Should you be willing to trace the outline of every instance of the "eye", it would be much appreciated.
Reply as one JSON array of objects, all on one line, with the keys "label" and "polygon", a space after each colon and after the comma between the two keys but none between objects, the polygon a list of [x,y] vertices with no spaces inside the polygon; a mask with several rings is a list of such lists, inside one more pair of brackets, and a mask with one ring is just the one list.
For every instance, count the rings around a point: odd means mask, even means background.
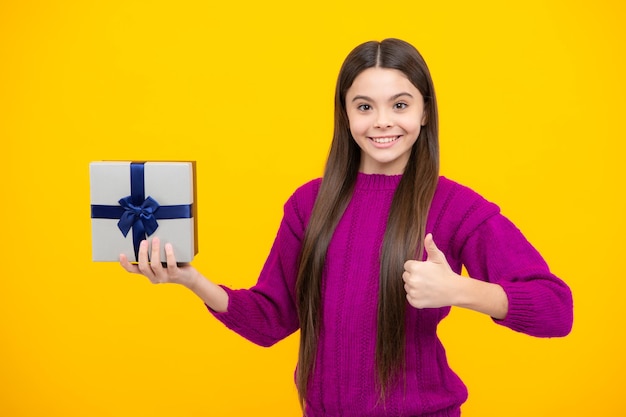
[{"label": "eye", "polygon": [[357,107],[357,109],[360,111],[366,111],[371,110],[371,106],[368,104],[362,104]]},{"label": "eye", "polygon": [[408,107],[408,104],[403,102],[399,102],[394,104],[394,109],[400,110],[404,109]]}]

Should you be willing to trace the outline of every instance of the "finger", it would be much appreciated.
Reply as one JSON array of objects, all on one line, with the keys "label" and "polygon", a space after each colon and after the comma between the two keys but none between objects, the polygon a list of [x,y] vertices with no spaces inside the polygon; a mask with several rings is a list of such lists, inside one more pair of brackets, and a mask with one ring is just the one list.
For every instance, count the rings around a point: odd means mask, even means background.
[{"label": "finger", "polygon": [[138,269],[137,265],[133,265],[128,259],[128,257],[124,254],[120,254],[119,259],[121,265],[127,272],[134,273],[140,273],[139,269]]},{"label": "finger", "polygon": [[411,275],[410,272],[406,271],[402,274],[402,278],[406,285],[406,282],[407,284],[409,280]]},{"label": "finger", "polygon": [[147,240],[142,240],[140,244],[138,256],[138,267],[139,271],[153,282],[154,282],[154,273],[149,263],[148,254],[148,244]]},{"label": "finger", "polygon": [[157,236],[152,239],[151,257],[150,260],[150,266],[154,273],[155,277],[155,283],[163,282],[164,281],[163,277],[164,269],[161,263],[160,248],[160,240]]},{"label": "finger", "polygon": [[168,270],[172,271],[173,270],[177,268],[177,265],[174,253],[173,247],[170,243],[166,243],[165,245],[165,249],[166,261]]},{"label": "finger", "polygon": [[418,261],[413,260],[409,260],[405,262],[403,266],[405,271],[411,271],[415,269],[415,267],[418,263]]},{"label": "finger", "polygon": [[427,261],[438,263],[445,262],[445,257],[443,253],[439,250],[434,241],[432,234],[428,233],[425,238],[424,242],[424,246],[427,252]]},{"label": "finger", "polygon": [[160,239],[157,237],[152,238],[151,256],[150,258],[152,267],[161,266],[160,253]]},{"label": "finger", "polygon": [[417,300],[409,294],[407,292],[406,298],[408,302],[411,306],[415,308],[419,308]]}]

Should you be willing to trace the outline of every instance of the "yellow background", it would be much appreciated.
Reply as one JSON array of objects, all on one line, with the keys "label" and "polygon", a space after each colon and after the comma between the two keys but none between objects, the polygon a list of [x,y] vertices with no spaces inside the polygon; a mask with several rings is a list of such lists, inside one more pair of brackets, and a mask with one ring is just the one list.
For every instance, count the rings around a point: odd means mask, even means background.
[{"label": "yellow background", "polygon": [[0,126],[1,150],[0,416],[155,416],[300,415],[292,376],[297,353],[297,335],[267,350],[251,344],[213,320],[194,296],[179,286],[151,286],[145,278],[125,273],[116,263],[91,263],[88,162],[105,159],[197,160],[200,252],[193,264],[209,278],[238,288],[254,284],[280,221],[283,203],[298,185],[321,174],[332,131],[332,96],[337,73],[345,54],[364,40],[400,37],[416,45],[429,63],[438,93],[441,122],[442,173],[473,188],[498,203],[574,290],[576,323],[570,337],[539,340],[499,327],[482,315],[455,309],[440,330],[451,363],[470,388],[463,416],[623,416],[624,334],[625,253],[624,146],[625,51],[624,4],[618,1],[436,1],[388,2],[374,1],[270,2],[21,0],[0,2]]}]

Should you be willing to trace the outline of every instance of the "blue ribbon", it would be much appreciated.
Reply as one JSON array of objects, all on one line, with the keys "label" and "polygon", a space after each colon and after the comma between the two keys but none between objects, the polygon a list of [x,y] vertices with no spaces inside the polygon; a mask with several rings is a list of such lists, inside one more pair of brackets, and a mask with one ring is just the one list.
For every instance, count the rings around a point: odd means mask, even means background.
[{"label": "blue ribbon", "polygon": [[131,195],[120,199],[118,206],[100,205],[91,205],[91,218],[118,219],[118,227],[125,238],[132,228],[135,259],[138,260],[138,255],[140,242],[155,232],[159,226],[157,220],[184,218],[192,218],[192,205],[178,205],[162,206],[150,196],[145,197],[144,180],[144,163],[133,162],[130,167]]}]

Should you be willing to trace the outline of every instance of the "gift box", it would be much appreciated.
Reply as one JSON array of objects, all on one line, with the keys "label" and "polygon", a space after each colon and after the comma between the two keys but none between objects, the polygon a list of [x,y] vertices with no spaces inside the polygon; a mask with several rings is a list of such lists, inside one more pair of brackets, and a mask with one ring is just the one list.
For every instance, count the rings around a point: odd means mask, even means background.
[{"label": "gift box", "polygon": [[197,238],[195,162],[159,162],[101,161],[90,163],[91,222],[92,226],[92,261],[118,261],[122,252],[132,261],[136,261],[140,242],[146,238],[150,244],[153,237],[159,237],[161,244],[161,260],[165,261],[164,244],[172,243],[177,262],[190,262],[197,253]]}]

